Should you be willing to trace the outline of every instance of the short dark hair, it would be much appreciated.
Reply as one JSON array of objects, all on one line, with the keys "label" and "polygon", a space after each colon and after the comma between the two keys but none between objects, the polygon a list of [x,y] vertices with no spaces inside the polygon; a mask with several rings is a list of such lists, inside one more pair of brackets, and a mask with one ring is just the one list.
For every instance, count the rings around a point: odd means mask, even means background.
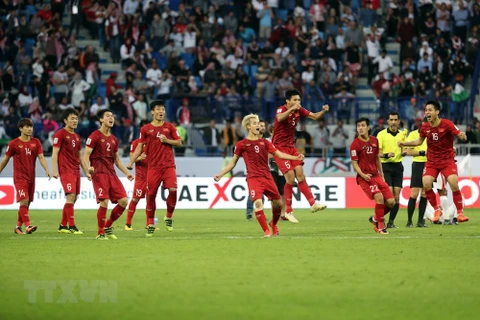
[{"label": "short dark hair", "polygon": [[295,88],[291,88],[291,89],[286,90],[285,94],[285,98],[286,100],[290,100],[293,96],[298,95],[300,96],[300,92],[296,89]]},{"label": "short dark hair", "polygon": [[261,123],[265,123],[266,125],[266,121],[263,119],[259,119],[259,121],[257,122]]},{"label": "short dark hair", "polygon": [[70,115],[76,115],[78,117],[79,114],[78,111],[73,108],[68,108],[64,110],[63,111],[61,115],[62,120],[67,120]]},{"label": "short dark hair", "polygon": [[400,120],[400,116],[399,112],[395,111],[392,111],[388,113],[388,118],[390,118],[390,116],[397,116]]},{"label": "short dark hair", "polygon": [[29,118],[23,118],[18,122],[17,127],[20,129],[26,126],[31,127],[33,127],[33,121]]},{"label": "short dark hair", "polygon": [[357,119],[355,123],[357,124],[355,125],[357,125],[362,122],[365,122],[368,127],[370,124],[370,123],[369,119],[365,117],[360,117],[362,118]]},{"label": "short dark hair", "polygon": [[441,111],[439,110],[441,110],[441,106],[439,102],[436,100],[430,100],[425,103],[425,107],[430,104],[431,105],[433,105],[435,110]]},{"label": "short dark hair", "polygon": [[113,114],[113,111],[109,109],[103,109],[99,111],[98,111],[97,115],[97,119],[99,120],[103,118],[105,113],[109,112]]},{"label": "short dark hair", "polygon": [[150,110],[153,111],[157,106],[161,106],[165,107],[165,103],[164,100],[155,100],[150,103]]}]

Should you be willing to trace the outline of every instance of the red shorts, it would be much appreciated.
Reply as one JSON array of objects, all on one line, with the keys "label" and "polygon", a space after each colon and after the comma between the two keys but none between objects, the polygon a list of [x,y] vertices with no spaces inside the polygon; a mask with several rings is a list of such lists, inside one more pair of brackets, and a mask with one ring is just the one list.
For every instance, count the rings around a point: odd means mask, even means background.
[{"label": "red shorts", "polygon": [[[280,171],[284,174],[289,171],[294,170],[295,167],[304,165],[304,162],[299,160],[289,160],[281,159],[275,156],[274,155],[274,159]],[[289,147],[291,148],[286,148],[278,149],[282,152],[291,155],[296,156],[300,155],[298,151],[295,147]]]},{"label": "red shorts", "polygon": [[64,190],[65,195],[66,194],[71,194],[71,193],[75,194],[79,194],[80,192],[80,184],[81,180],[80,173],[76,174],[63,174],[60,176],[60,180]]},{"label": "red shorts", "polygon": [[149,195],[156,195],[160,186],[163,181],[163,189],[177,188],[177,182],[176,169],[173,167],[163,169],[152,169],[147,171],[147,191]]},{"label": "red shorts", "polygon": [[124,187],[117,175],[103,174],[96,174],[92,177],[92,181],[98,204],[102,199],[109,199],[112,203],[116,203],[123,198],[128,198]]},{"label": "red shorts", "polygon": [[456,163],[452,163],[445,165],[441,167],[435,166],[436,167],[429,166],[428,161],[427,161],[424,169],[423,176],[431,176],[435,178],[437,178],[437,177],[440,172],[447,180],[450,175],[458,175],[457,165]]},{"label": "red shorts", "polygon": [[379,193],[383,194],[384,200],[394,198],[393,194],[390,188],[382,177],[379,175],[377,176],[371,177],[370,181],[365,181],[362,177],[357,177],[357,183],[362,189],[365,193],[369,199],[373,200],[375,194]]},{"label": "red shorts", "polygon": [[28,198],[29,202],[33,202],[34,198],[35,190],[35,183],[23,182],[15,182],[14,180],[14,183],[16,191],[16,201],[19,202]]},{"label": "red shorts", "polygon": [[134,191],[133,198],[135,198],[140,199],[145,198],[147,190],[147,181],[145,178],[139,179],[136,178],[135,180],[134,187]]},{"label": "red shorts", "polygon": [[270,200],[277,200],[282,199],[280,195],[275,182],[271,176],[269,177],[258,177],[248,178],[247,181],[250,196],[253,202],[254,201],[262,198],[264,193],[268,198]]}]

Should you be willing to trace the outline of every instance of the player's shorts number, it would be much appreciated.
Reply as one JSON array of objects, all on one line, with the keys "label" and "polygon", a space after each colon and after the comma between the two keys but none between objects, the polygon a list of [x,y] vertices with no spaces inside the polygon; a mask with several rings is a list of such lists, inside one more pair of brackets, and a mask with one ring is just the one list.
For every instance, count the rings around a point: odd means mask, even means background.
[{"label": "player's shorts number", "polygon": [[71,191],[72,190],[72,186],[71,183],[69,183],[65,186],[67,186],[67,191]]},{"label": "player's shorts number", "polygon": [[285,167],[288,169],[292,168],[291,167],[290,162],[288,161],[285,162]]},{"label": "player's shorts number", "polygon": [[252,190],[250,191],[251,197],[255,197],[255,190]]},{"label": "player's shorts number", "polygon": [[379,192],[379,189],[377,185],[370,185],[370,189],[372,193],[376,193]]},{"label": "player's shorts number", "polygon": [[98,189],[98,194],[100,197],[103,196],[103,189],[101,188]]},{"label": "player's shorts number", "polygon": [[136,196],[141,197],[142,195],[142,189],[136,189]]}]

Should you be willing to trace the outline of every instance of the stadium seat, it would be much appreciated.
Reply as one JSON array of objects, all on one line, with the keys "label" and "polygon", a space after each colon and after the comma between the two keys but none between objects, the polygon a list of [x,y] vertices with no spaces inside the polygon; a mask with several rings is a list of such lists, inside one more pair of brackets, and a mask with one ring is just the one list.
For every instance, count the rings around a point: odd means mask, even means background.
[{"label": "stadium seat", "polygon": [[250,66],[248,64],[244,64],[243,67],[242,67],[247,76],[251,77],[250,76]]},{"label": "stadium seat", "polygon": [[180,4],[183,1],[179,0],[173,0],[169,1],[169,8],[172,10],[177,12]]},{"label": "stadium seat", "polygon": [[190,69],[194,68],[193,67],[194,61],[194,56],[188,53],[182,53],[180,57],[180,59],[185,61],[185,65]]},{"label": "stadium seat", "polygon": [[200,76],[195,76],[195,79],[197,86],[199,89],[203,87],[203,84]]},{"label": "stadium seat", "polygon": [[286,22],[286,21],[288,17],[288,10],[282,9],[278,9],[277,12],[277,18],[283,19],[281,20],[285,22]]}]

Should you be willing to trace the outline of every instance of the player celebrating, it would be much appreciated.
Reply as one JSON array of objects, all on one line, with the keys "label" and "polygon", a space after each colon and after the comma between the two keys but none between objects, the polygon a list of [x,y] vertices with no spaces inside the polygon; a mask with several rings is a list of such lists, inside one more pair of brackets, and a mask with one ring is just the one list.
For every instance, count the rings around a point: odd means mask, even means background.
[{"label": "player celebrating", "polygon": [[[84,158],[85,163],[88,167],[88,172],[92,174],[92,181],[97,200],[100,206],[97,212],[98,230],[97,240],[105,240],[110,239],[115,240],[118,238],[114,235],[112,225],[123,213],[128,203],[127,194],[122,184],[115,171],[114,164],[125,174],[130,181],[134,179],[133,175],[129,173],[123,164],[118,154],[118,139],[110,133],[115,122],[113,112],[108,109],[103,109],[98,112],[97,117],[101,124],[101,127],[90,135],[87,140]],[[111,212],[110,218],[106,221],[106,216],[109,200],[116,205]]]},{"label": "player celebrating", "polygon": [[153,118],[152,122],[142,127],[140,133],[140,140],[136,149],[131,157],[130,162],[127,167],[132,169],[133,163],[141,155],[144,144],[148,145],[146,156],[148,160],[147,181],[147,206],[146,210],[148,227],[147,237],[152,237],[155,230],[154,222],[156,206],[156,196],[159,188],[162,183],[164,188],[169,190],[169,194],[166,201],[167,205],[166,215],[164,219],[167,231],[173,231],[173,222],[172,218],[175,208],[177,200],[177,182],[176,169],[174,157],[173,146],[182,147],[182,140],[173,124],[164,121],[165,113],[165,104],[163,100],[156,100],[151,103],[150,107]]},{"label": "player celebrating", "polygon": [[381,157],[382,169],[384,174],[384,178],[386,182],[391,189],[394,195],[396,204],[391,211],[387,228],[398,228],[393,224],[399,209],[399,199],[403,183],[403,174],[404,168],[402,163],[403,157],[401,148],[399,148],[398,143],[400,141],[405,141],[407,133],[406,129],[400,129],[400,113],[393,111],[388,114],[388,127],[379,132],[377,135]]},{"label": "player celebrating", "polygon": [[46,174],[50,179],[50,175],[47,163],[43,155],[42,145],[38,139],[32,138],[33,130],[33,123],[31,119],[23,118],[18,123],[18,127],[21,133],[20,137],[13,140],[8,144],[7,150],[4,158],[0,164],[0,174],[4,169],[12,156],[14,158],[13,167],[14,176],[13,177],[15,188],[17,192],[17,202],[20,202],[16,227],[13,233],[20,234],[25,234],[21,227],[23,223],[26,228],[26,233],[30,234],[36,231],[37,226],[31,225],[29,215],[29,204],[34,201],[35,185],[35,164],[37,157]]},{"label": "player celebrating", "polygon": [[455,136],[463,141],[467,140],[466,134],[458,129],[450,120],[439,118],[440,108],[439,101],[431,100],[425,104],[425,115],[428,122],[423,125],[421,129],[419,138],[414,141],[404,142],[399,142],[399,146],[419,146],[427,138],[427,160],[423,176],[423,185],[427,199],[435,210],[433,222],[437,223],[440,219],[443,213],[437,202],[435,193],[432,188],[435,179],[440,172],[445,176],[453,194],[454,203],[457,209],[458,221],[460,222],[469,220],[463,214],[463,197],[458,185],[458,180],[457,167],[455,159],[455,154],[453,145]]},{"label": "player celebrating", "polygon": [[[251,114],[244,117],[242,121],[242,125],[248,132],[247,137],[236,144],[234,155],[231,161],[219,174],[214,177],[214,180],[218,182],[226,173],[231,171],[236,165],[240,157],[243,155],[247,169],[247,181],[249,192],[255,207],[255,214],[258,221],[264,232],[264,237],[271,237],[272,233],[275,236],[279,235],[277,223],[280,217],[281,211],[281,198],[270,172],[268,165],[268,153],[272,154],[281,159],[296,161],[303,161],[304,155],[292,155],[286,154],[276,149],[274,145],[267,139],[259,139],[260,130],[259,119],[257,115]],[[263,194],[265,194],[272,203],[272,218],[270,225],[272,232],[270,232],[263,209]]]},{"label": "player celebrating", "polygon": [[[427,200],[423,189],[422,176],[425,164],[427,160],[426,155],[427,145],[425,140],[421,145],[413,148],[405,148],[401,155],[406,156],[412,156],[412,163],[410,188],[411,188],[407,211],[408,215],[408,219],[406,227],[409,228],[413,227],[412,217],[414,213],[418,195],[421,194],[419,205],[419,210],[418,221],[415,227],[428,227],[424,222],[424,216],[427,204]],[[418,128],[410,133],[407,138],[407,141],[413,141],[419,138],[419,131],[422,125],[422,119],[416,119],[416,124]],[[423,122],[427,122],[425,118]]]},{"label": "player celebrating", "polygon": [[[147,187],[147,172],[146,151],[145,144],[141,154],[135,161],[135,179],[134,190],[132,199],[129,204],[128,209],[128,214],[125,227],[125,231],[129,231],[133,230],[132,225],[132,220],[136,210],[136,207],[140,199],[145,198]],[[141,139],[137,139],[132,142],[130,150],[130,155],[132,156],[136,149],[140,140]]]},{"label": "player celebrating", "polygon": [[[329,109],[329,105],[324,105],[319,113],[313,113],[301,107],[300,100],[300,92],[296,89],[288,89],[285,94],[286,104],[277,109],[274,125],[274,133],[272,141],[277,148],[284,153],[294,156],[300,155],[294,145],[294,137],[295,129],[299,121],[300,117],[307,117],[316,121],[323,117]],[[279,169],[285,177],[286,181],[284,188],[284,193],[286,205],[285,217],[291,222],[298,223],[298,220],[294,217],[292,208],[293,186],[295,182],[295,177],[298,181],[298,188],[308,201],[311,207],[311,211],[314,212],[325,209],[326,205],[316,203],[312,193],[306,181],[303,169],[303,160],[285,160],[275,156],[275,161]]]},{"label": "player celebrating", "polygon": [[384,221],[384,217],[395,204],[395,200],[392,191],[383,178],[383,171],[379,156],[380,149],[378,139],[373,136],[369,136],[369,119],[362,117],[356,121],[358,137],[351,143],[350,150],[352,165],[357,174],[356,180],[367,196],[375,201],[375,214],[368,219],[374,226],[374,230],[381,234],[388,234]]},{"label": "player celebrating", "polygon": [[81,155],[81,143],[80,136],[74,132],[78,124],[78,112],[72,108],[67,108],[62,113],[62,118],[65,124],[65,127],[56,132],[54,136],[52,158],[52,176],[57,179],[60,178],[66,197],[66,201],[62,213],[62,217],[58,231],[59,233],[80,234],[84,234],[76,226],[74,218],[74,205],[80,192],[80,166],[81,166],[87,178],[91,181],[91,176],[86,165]]}]

